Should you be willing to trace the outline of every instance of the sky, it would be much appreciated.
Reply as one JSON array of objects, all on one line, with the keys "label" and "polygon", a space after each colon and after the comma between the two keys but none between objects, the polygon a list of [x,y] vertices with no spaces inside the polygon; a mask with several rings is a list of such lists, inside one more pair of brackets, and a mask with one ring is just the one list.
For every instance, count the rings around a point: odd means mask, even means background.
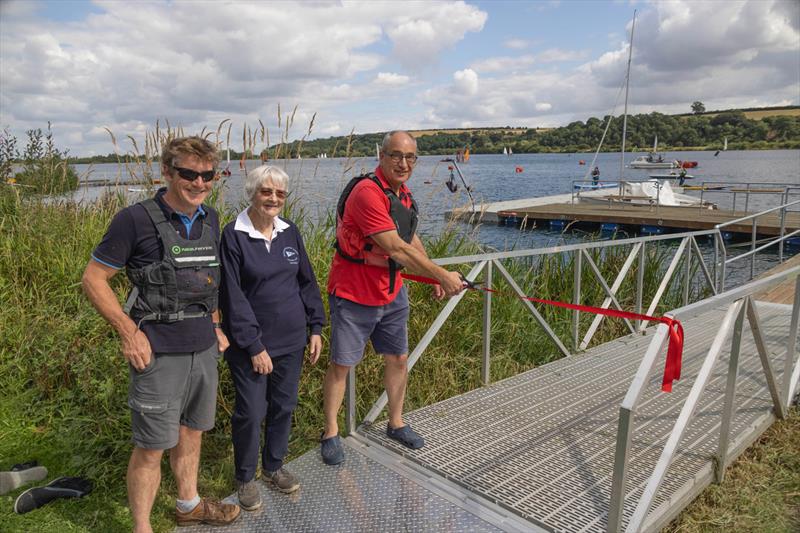
[{"label": "sky", "polygon": [[129,136],[143,144],[146,133],[166,121],[190,134],[213,130],[226,118],[233,123],[231,146],[240,146],[244,125],[257,129],[259,119],[269,128],[272,143],[279,138],[278,108],[284,129],[286,117],[297,107],[289,139],[306,136],[314,114],[310,138],[405,129],[499,126],[550,127],[622,111],[621,88],[624,82],[634,10],[636,14],[629,100],[629,113],[684,113],[698,100],[709,110],[800,104],[800,2],[796,0],[544,1],[305,1],[70,1],[0,0],[0,124],[24,143],[26,130],[52,125],[57,145],[76,156],[114,153],[109,129],[126,151]]}]

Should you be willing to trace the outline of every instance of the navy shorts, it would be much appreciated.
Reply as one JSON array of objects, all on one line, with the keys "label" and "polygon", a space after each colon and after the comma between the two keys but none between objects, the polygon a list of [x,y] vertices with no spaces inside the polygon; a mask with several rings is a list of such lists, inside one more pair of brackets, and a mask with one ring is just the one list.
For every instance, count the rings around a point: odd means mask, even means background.
[{"label": "navy shorts", "polygon": [[142,371],[138,371],[129,364],[129,388],[128,403],[130,410],[134,446],[149,449],[170,449],[177,445],[180,425],[201,431],[211,430],[214,426],[218,380],[218,361],[221,355],[216,342],[204,351],[181,353],[153,354],[149,363]]},{"label": "navy shorts", "polygon": [[409,314],[409,307],[406,287],[402,286],[397,296],[391,303],[381,306],[369,306],[356,303],[330,294],[329,301],[331,320],[331,329],[330,350],[332,362],[344,366],[354,366],[362,360],[367,340],[371,340],[376,353],[387,355],[405,355],[408,351],[407,323]]}]

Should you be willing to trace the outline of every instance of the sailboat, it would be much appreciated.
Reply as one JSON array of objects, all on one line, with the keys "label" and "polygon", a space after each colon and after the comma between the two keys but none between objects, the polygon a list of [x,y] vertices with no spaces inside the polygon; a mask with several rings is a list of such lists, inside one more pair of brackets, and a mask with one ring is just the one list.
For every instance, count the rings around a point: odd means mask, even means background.
[{"label": "sailboat", "polygon": [[377,142],[375,146],[376,150],[376,161],[379,160],[380,160],[380,146]]},{"label": "sailboat", "polygon": [[[668,181],[660,181],[656,179],[645,182],[628,182],[624,180],[625,145],[627,129],[627,119],[628,99],[633,42],[636,18],[636,11],[634,11],[625,82],[625,98],[620,163],[620,181],[616,184],[618,193],[610,196],[601,191],[589,191],[585,194],[579,192],[579,201],[591,203],[637,205],[651,206],[655,204],[668,206],[716,208],[714,204],[707,202],[701,202],[700,198],[674,192]],[[661,162],[664,166],[656,166],[659,162],[643,161],[650,166],[636,167],[632,162],[631,167],[636,168],[675,168],[680,164],[676,162],[674,167],[671,162]],[[650,155],[657,155],[657,136],[654,141],[653,151]],[[606,132],[611,122],[611,116],[606,127]],[[598,145],[595,160],[600,149]],[[638,160],[644,159],[648,156],[641,156]],[[598,183],[598,189],[604,184]],[[604,131],[601,143],[605,137]]]},{"label": "sailboat", "polygon": [[724,139],[723,151],[727,151],[728,145],[728,140],[726,136]]}]

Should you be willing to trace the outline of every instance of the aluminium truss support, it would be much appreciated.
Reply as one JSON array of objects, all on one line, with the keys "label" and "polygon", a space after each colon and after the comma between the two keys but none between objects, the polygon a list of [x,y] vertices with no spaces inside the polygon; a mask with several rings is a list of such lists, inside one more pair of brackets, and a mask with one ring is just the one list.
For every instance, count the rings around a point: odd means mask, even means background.
[{"label": "aluminium truss support", "polygon": [[[644,274],[646,266],[645,242],[640,242],[641,246],[639,252],[636,287],[636,305],[635,312],[638,314],[642,314],[643,287],[644,287]],[[636,321],[636,326],[638,331],[642,332],[642,321],[638,318]]]},{"label": "aluminium truss support", "polygon": [[[610,306],[613,297],[615,297],[633,263],[643,247],[643,243],[637,243],[633,247],[610,289],[610,294],[604,300],[600,307],[606,309]],[[581,350],[585,349],[588,345],[605,316],[599,314],[595,316],[580,346]],[[629,325],[632,333],[637,332],[635,328]],[[641,306],[641,302],[639,299],[637,311],[638,313]]]},{"label": "aluminium truss support", "polygon": [[492,295],[491,291],[492,287],[492,270],[494,262],[491,260],[486,263],[484,278],[484,287],[489,290],[485,291],[483,295],[482,339],[482,358],[481,377],[484,385],[488,385],[491,381],[490,359],[491,347],[491,317]]},{"label": "aluminium truss support", "polygon": [[495,265],[500,273],[517,295],[521,298],[521,302],[526,306],[539,324],[544,330],[564,356],[571,356],[570,352],[558,337],[547,322],[533,305],[526,299],[526,295],[501,263],[496,262]]},{"label": "aluminium truss support", "polygon": [[703,274],[709,287],[710,287],[714,295],[718,294],[716,285],[711,276],[706,265],[700,249],[695,238],[692,235],[691,240],[691,244],[697,258]]},{"label": "aluminium truss support", "polygon": [[[615,293],[616,291],[611,290],[599,269],[589,254],[584,251],[585,258],[607,296],[617,309],[624,312],[624,309],[616,298]],[[635,329],[631,323],[627,318],[623,318],[631,333],[636,333]],[[633,256],[629,256],[629,258]]]},{"label": "aluminium truss support", "polygon": [[689,293],[691,282],[691,269],[692,247],[688,243],[688,241],[693,241],[693,237],[686,237],[687,245],[684,254],[685,255],[684,264],[683,296],[683,307],[689,304]]},{"label": "aluminium truss support", "polygon": [[[574,252],[574,275],[573,298],[573,304],[580,305],[581,301],[581,288],[582,266],[582,259],[583,255],[581,251],[578,250]],[[580,311],[573,309],[572,324],[573,347],[576,352],[584,348],[579,344],[579,325]]]},{"label": "aluminium truss support", "polygon": [[784,419],[786,415],[782,401],[781,402],[777,381],[774,374],[765,341],[762,332],[761,322],[758,313],[751,299],[747,309],[747,314],[751,329],[770,393],[775,409],[776,416],[781,419]]},{"label": "aluminium truss support", "polygon": [[798,324],[800,316],[800,275],[795,280],[795,289],[794,302],[784,364],[783,385],[783,400],[787,410],[791,402],[794,390],[798,380],[798,372],[800,372],[800,360],[795,367],[794,362],[796,355],[796,346],[798,330]]},{"label": "aluminium truss support", "polygon": [[735,412],[735,403],[736,387],[738,376],[740,350],[741,346],[743,323],[747,308],[751,305],[750,297],[746,297],[745,302],[737,315],[732,336],[725,397],[720,432],[720,436],[716,463],[715,478],[717,483],[722,483],[728,463],[727,459],[730,436],[731,421]]},{"label": "aluminium truss support", "polygon": [[[682,257],[682,255],[687,244],[687,238],[683,238],[667,270],[664,275],[662,280],[646,313],[645,314],[652,316],[659,303],[661,298],[667,287]],[[649,321],[643,320],[640,326],[640,331],[642,331],[646,328]]]}]

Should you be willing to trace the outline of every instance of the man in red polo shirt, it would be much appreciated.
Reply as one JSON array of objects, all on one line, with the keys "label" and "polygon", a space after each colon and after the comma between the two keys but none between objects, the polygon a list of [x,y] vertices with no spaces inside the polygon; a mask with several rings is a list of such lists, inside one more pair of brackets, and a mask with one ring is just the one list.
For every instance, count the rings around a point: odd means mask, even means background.
[{"label": "man in red polo shirt", "polygon": [[411,176],[417,159],[416,142],[406,131],[393,131],[384,137],[375,179],[363,179],[355,185],[346,200],[344,211],[337,228],[337,251],[334,255],[328,282],[328,289],[331,317],[331,360],[324,380],[324,403],[325,425],[321,440],[322,457],[326,464],[338,464],[344,460],[344,452],[338,436],[337,413],[343,401],[347,372],[361,360],[368,339],[372,341],[375,351],[385,357],[384,380],[388,398],[388,436],[413,449],[423,447],[424,439],[403,422],[402,414],[407,378],[408,343],[407,339],[408,297],[398,269],[390,268],[392,262],[439,281],[434,293],[437,298],[456,295],[464,288],[460,273],[446,270],[430,261],[416,233],[416,205],[406,184]]}]

